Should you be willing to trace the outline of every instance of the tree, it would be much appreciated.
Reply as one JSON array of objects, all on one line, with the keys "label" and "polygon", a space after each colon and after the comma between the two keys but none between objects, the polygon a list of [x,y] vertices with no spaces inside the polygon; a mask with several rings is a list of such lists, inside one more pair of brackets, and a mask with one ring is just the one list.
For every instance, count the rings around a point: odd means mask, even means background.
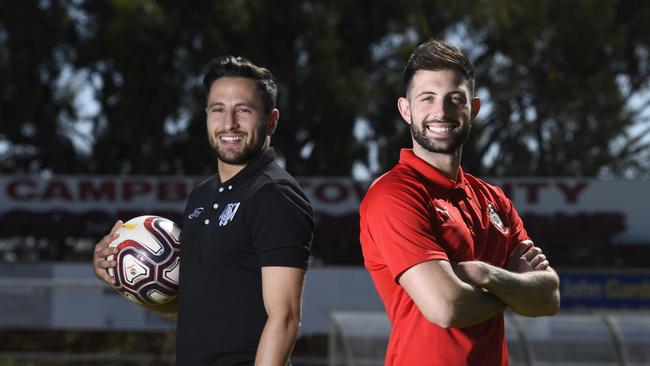
[{"label": "tree", "polygon": [[82,169],[81,160],[76,154],[70,135],[70,126],[74,124],[77,117],[73,102],[75,90],[71,90],[60,84],[60,75],[67,72],[66,65],[70,64],[76,52],[77,33],[74,28],[74,24],[66,12],[65,4],[55,1],[47,5],[33,1],[0,1],[0,172],[37,172],[45,168],[61,173],[77,172]]},{"label": "tree", "polygon": [[488,98],[492,110],[477,123],[478,136],[468,151],[466,161],[473,170],[488,175],[595,176],[607,174],[618,176],[647,174],[648,165],[639,160],[650,149],[643,132],[633,132],[632,126],[644,125],[639,114],[650,105],[650,98],[642,105],[630,105],[631,97],[648,88],[650,39],[644,36],[649,30],[650,7],[646,2],[622,1],[542,1],[511,2],[488,1],[473,13],[467,26],[480,48],[476,60],[479,77],[478,84]]},{"label": "tree", "polygon": [[[479,93],[486,102],[465,152],[464,165],[479,175],[645,175],[648,147],[639,113],[648,105],[631,106],[628,100],[648,88],[648,5],[642,1],[567,1],[510,2],[492,1],[383,3],[373,5],[363,1],[202,1],[188,4],[169,1],[59,2],[2,2],[0,74],[3,80],[1,137],[8,148],[0,165],[3,171],[30,171],[161,174],[212,172],[214,158],[204,138],[203,92],[199,81],[203,64],[219,54],[243,55],[269,67],[277,76],[280,88],[281,123],[274,140],[289,170],[299,175],[349,175],[356,164],[369,167],[373,175],[385,170],[395,162],[400,147],[410,145],[409,131],[395,110],[395,99],[402,94],[401,71],[412,47],[431,36],[454,39],[467,48],[477,64]],[[91,97],[79,98],[79,87],[90,88],[98,106],[95,113],[82,112]],[[82,121],[90,126],[78,137]]]}]

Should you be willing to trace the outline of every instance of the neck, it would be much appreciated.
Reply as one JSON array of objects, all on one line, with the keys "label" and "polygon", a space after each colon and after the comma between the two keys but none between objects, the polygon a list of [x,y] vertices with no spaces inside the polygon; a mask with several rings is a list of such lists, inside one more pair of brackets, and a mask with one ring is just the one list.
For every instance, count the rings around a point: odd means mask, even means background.
[{"label": "neck", "polygon": [[413,148],[414,154],[425,161],[451,179],[457,182],[458,176],[458,169],[460,164],[462,153],[462,146],[459,146],[454,152],[448,153],[437,153],[429,151],[425,149],[417,143],[414,143]]}]

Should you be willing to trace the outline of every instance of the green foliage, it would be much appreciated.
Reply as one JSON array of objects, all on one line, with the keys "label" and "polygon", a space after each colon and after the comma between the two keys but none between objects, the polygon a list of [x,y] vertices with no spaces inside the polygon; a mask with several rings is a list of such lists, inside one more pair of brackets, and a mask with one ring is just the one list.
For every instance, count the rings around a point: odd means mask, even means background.
[{"label": "green foliage", "polygon": [[[645,37],[650,29],[650,5],[641,1],[528,1],[518,2],[488,1],[470,17],[468,28],[474,30],[475,41],[484,49],[476,59],[479,75],[483,76],[477,83],[486,90],[493,110],[477,124],[480,137],[468,152],[466,161],[474,170],[493,175],[594,176],[606,174],[647,174],[648,166],[642,164],[642,151],[648,151],[648,144],[630,137],[630,127],[643,121],[638,116],[642,108],[635,110],[628,102],[637,93],[648,88],[650,38]],[[471,157],[483,157],[489,149],[497,147],[490,163]]]},{"label": "green foliage", "polygon": [[34,1],[1,1],[0,6],[0,143],[10,144],[10,152],[0,155],[0,171],[37,171],[44,167],[64,173],[80,169],[79,161],[67,134],[67,125],[77,117],[71,103],[74,91],[58,87],[57,80],[74,51],[74,45],[77,41],[72,22],[66,15],[63,6],[57,2],[52,4],[48,11],[44,11]]},{"label": "green foliage", "polygon": [[[401,70],[414,45],[432,36],[458,40],[470,53],[478,68],[477,85],[485,103],[463,157],[467,171],[485,175],[582,175],[647,176],[650,157],[647,139],[640,138],[643,125],[638,111],[629,107],[630,98],[647,89],[650,72],[650,5],[644,1],[507,1],[495,0],[447,2],[440,1],[384,2],[356,1],[229,0],[184,2],[157,0],[74,1],[70,0],[16,1],[0,0],[0,171],[117,174],[205,174],[214,171],[214,157],[205,139],[204,95],[199,81],[204,63],[221,54],[243,55],[270,68],[279,80],[280,125],[273,140],[291,172],[297,175],[350,175],[355,164],[369,167],[375,175],[394,165],[400,148],[411,145],[408,130],[396,111],[395,100],[402,93]],[[354,131],[360,120],[368,127]]]}]

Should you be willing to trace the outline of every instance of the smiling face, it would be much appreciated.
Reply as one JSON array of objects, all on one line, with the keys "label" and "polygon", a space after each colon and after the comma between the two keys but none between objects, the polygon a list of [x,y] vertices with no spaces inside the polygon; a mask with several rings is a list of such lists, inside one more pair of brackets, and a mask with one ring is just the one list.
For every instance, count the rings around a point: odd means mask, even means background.
[{"label": "smiling face", "polygon": [[453,69],[443,69],[441,70],[419,70],[413,75],[406,98],[400,98],[398,105],[401,114],[405,121],[410,124],[413,141],[414,149],[423,149],[431,153],[453,155],[459,155],[463,145],[469,136],[471,128],[471,122],[475,117],[480,106],[479,98],[473,98],[470,91],[470,83],[457,71]]},{"label": "smiling face", "polygon": [[275,128],[280,113],[275,108],[266,116],[263,111],[263,103],[255,82],[251,79],[240,77],[221,77],[212,83],[207,100],[207,129],[209,142],[217,153],[220,164],[244,166],[263,150],[268,147],[269,139]]}]

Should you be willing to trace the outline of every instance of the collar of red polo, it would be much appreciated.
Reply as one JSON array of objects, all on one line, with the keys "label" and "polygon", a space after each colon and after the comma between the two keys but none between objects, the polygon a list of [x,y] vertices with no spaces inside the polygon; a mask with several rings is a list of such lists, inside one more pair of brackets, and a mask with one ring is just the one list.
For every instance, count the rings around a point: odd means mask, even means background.
[{"label": "collar of red polo", "polygon": [[402,149],[400,152],[400,163],[408,166],[429,182],[440,189],[443,190],[449,191],[455,188],[464,188],[466,182],[462,168],[459,165],[458,172],[458,180],[457,182],[444,175],[441,171],[434,167],[424,160],[415,155],[412,149]]}]

